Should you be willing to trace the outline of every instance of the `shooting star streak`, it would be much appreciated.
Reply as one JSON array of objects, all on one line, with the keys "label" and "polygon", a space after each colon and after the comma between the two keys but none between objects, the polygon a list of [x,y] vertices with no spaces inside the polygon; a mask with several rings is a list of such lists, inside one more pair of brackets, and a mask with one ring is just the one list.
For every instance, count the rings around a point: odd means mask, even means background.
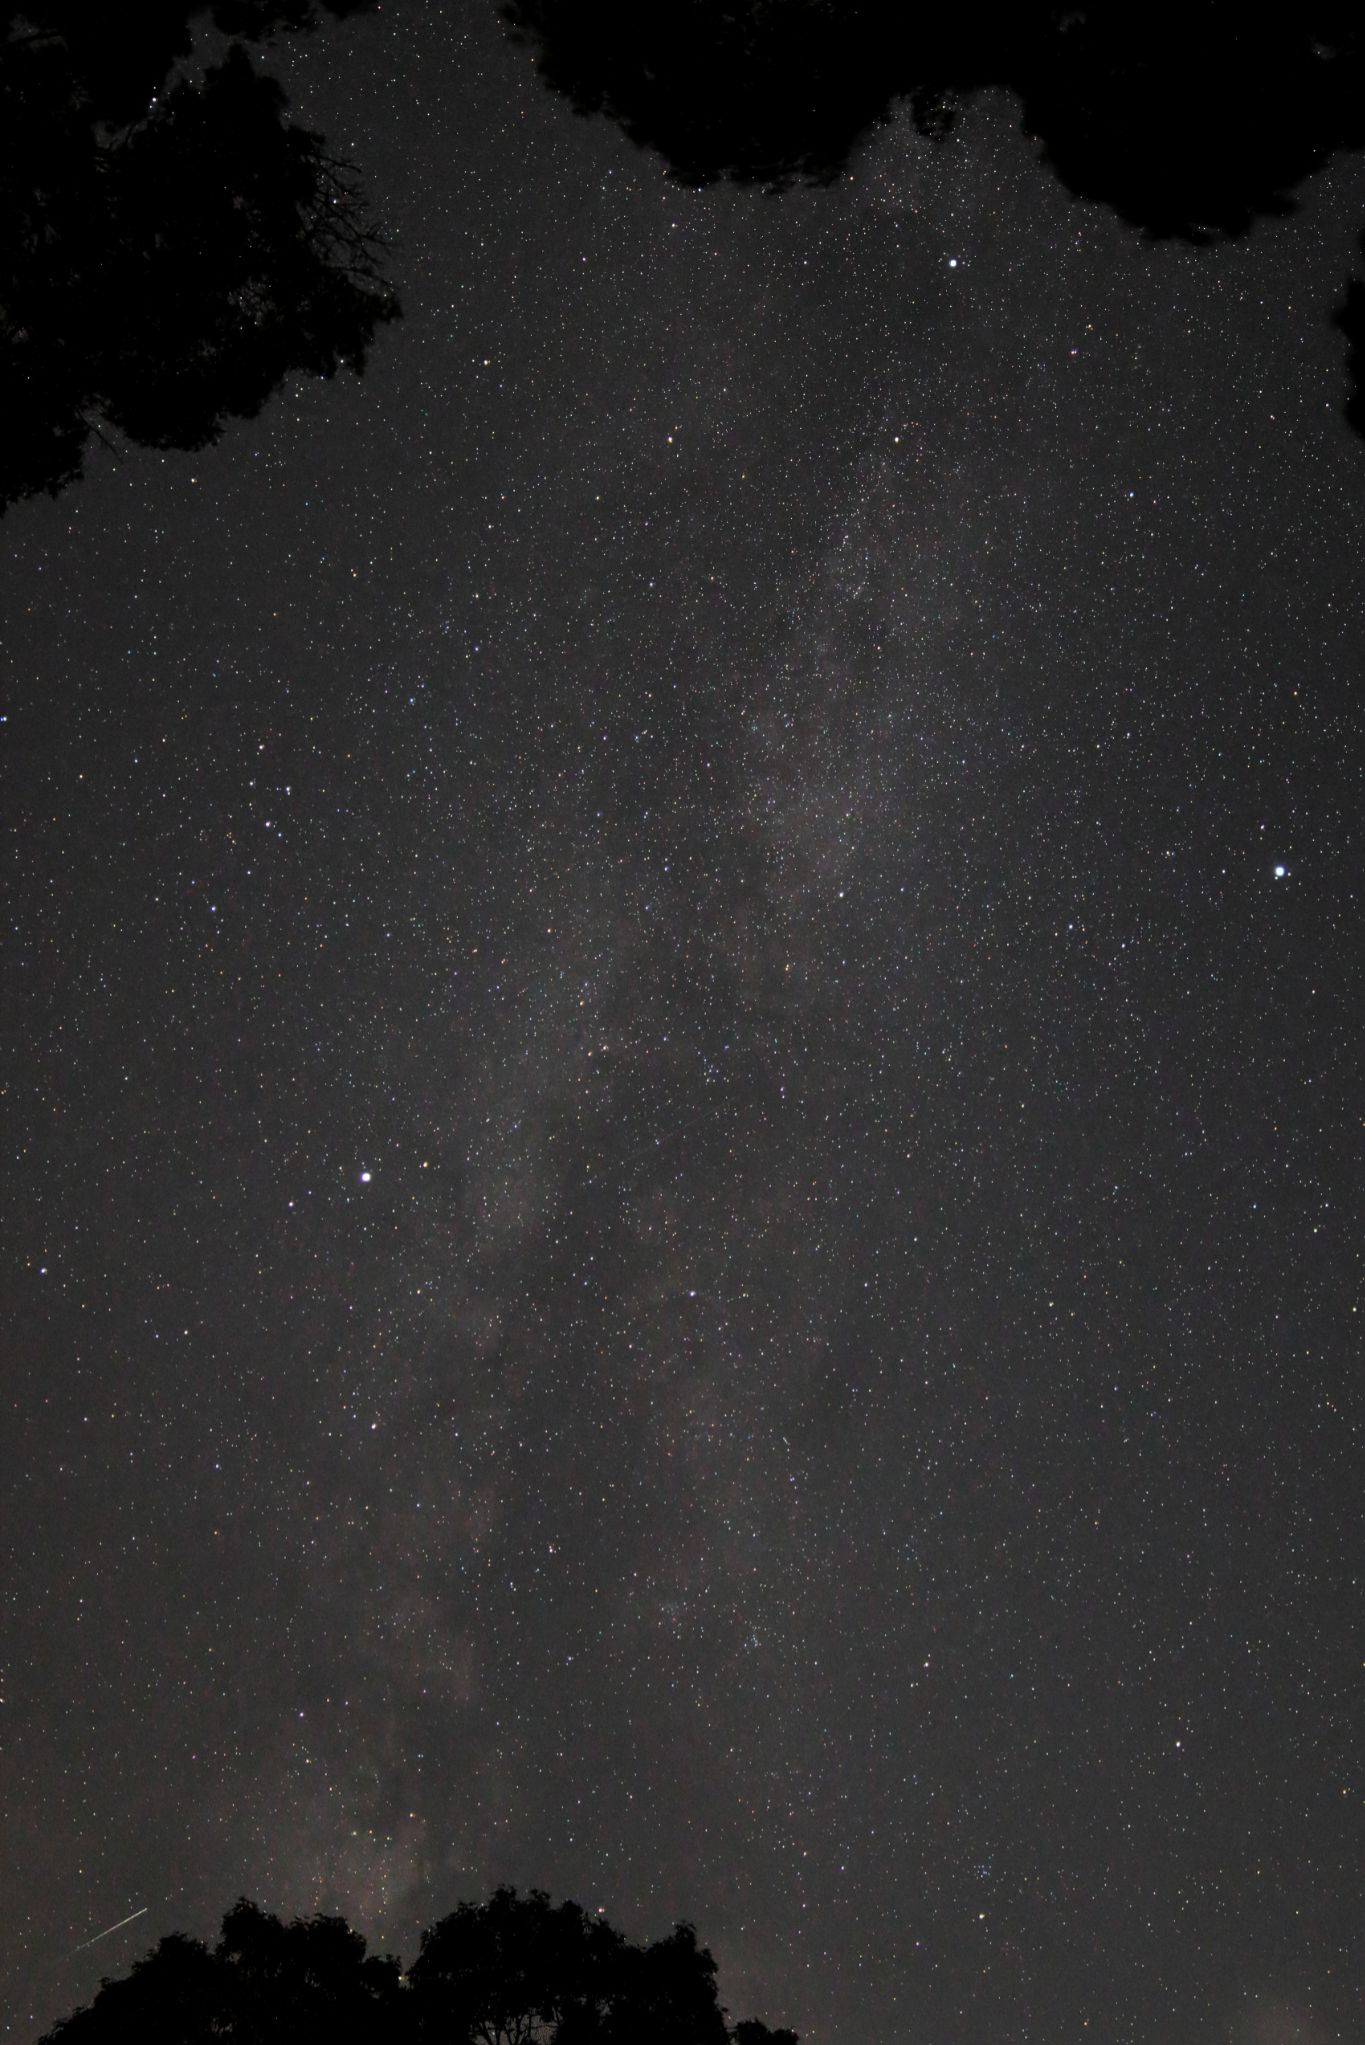
[{"label": "shooting star streak", "polygon": [[71,1949],[68,1958],[92,1946],[147,1913],[149,1906],[142,1907],[94,1936]]}]

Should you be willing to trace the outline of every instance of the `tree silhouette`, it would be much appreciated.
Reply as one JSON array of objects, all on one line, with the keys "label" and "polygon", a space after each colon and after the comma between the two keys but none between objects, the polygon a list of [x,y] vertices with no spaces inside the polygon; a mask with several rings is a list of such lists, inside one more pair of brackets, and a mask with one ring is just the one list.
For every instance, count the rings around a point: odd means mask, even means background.
[{"label": "tree silhouette", "polygon": [[1238,0],[1003,0],[961,7],[889,7],[866,0],[653,0],[503,0],[501,11],[514,36],[529,46],[543,79],[582,111],[609,114],[639,143],[659,150],[674,175],[690,183],[829,181],[846,167],[853,145],[899,101],[908,101],[924,129],[946,134],[963,102],[988,87],[1010,90],[1021,102],[1025,126],[1067,184],[1153,234],[1206,238],[1242,232],[1257,215],[1286,210],[1291,190],[1338,149],[1365,143],[1365,20],[1344,0],[1249,8]]},{"label": "tree silhouette", "polygon": [[897,11],[872,7],[867,0],[652,0],[648,8],[623,0],[507,0],[501,11],[516,38],[530,46],[542,78],[583,113],[604,113],[618,122],[635,143],[658,149],[677,178],[697,186],[725,179],[782,187],[795,182],[829,183],[844,167],[854,143],[888,111],[898,86],[887,65]]},{"label": "tree silhouette", "polygon": [[[1345,299],[1334,315],[1334,323],[1348,340],[1346,418],[1359,434],[1365,437],[1365,285],[1358,280],[1348,282]],[[1360,246],[1365,253],[1365,237]]]},{"label": "tree silhouette", "polygon": [[[1105,204],[1145,234],[1206,243],[1244,233],[1256,219],[1292,211],[1295,189],[1338,151],[1365,145],[1365,12],[1352,0],[1305,0],[1250,8],[1243,0],[990,0],[972,7],[888,6],[874,0],[564,0],[502,0],[501,11],[512,36],[527,46],[544,81],[581,112],[609,116],[638,144],[659,151],[673,177],[694,186],[729,180],[780,190],[794,183],[828,183],[845,171],[854,146],[899,103],[907,103],[921,131],[945,139],[965,102],[988,87],[1011,92],[1044,159],[1073,193]],[[1350,419],[1365,432],[1365,292],[1355,286],[1339,319],[1352,343]]]},{"label": "tree silhouette", "polygon": [[285,1924],[242,1899],[225,1916],[215,1954],[219,1967],[223,2013],[232,2038],[281,2045],[381,2045],[393,2037],[399,2008],[399,1970],[396,1960],[366,1956],[366,1942],[339,1917],[321,1916]]},{"label": "tree silhouette", "polygon": [[[89,438],[109,427],[145,447],[197,449],[217,440],[230,417],[253,417],[292,371],[330,377],[343,362],[360,371],[378,325],[397,316],[398,303],[379,275],[379,246],[353,175],[316,134],[290,123],[282,89],[255,69],[245,42],[316,25],[322,0],[140,0],[137,9],[92,8],[82,0],[30,0],[0,12],[0,443],[0,508],[39,491],[55,492],[80,475]],[[195,15],[230,40],[216,62],[193,73]],[[364,0],[324,0],[330,14],[354,13]]]},{"label": "tree silhouette", "polygon": [[763,2023],[753,2020],[743,2020],[735,2026],[731,2035],[737,2045],[798,2045],[797,2034],[789,2029],[771,2029]]},{"label": "tree silhouette", "polygon": [[216,1946],[178,1935],[166,1937],[120,1981],[104,1981],[93,2003],[52,2025],[40,2045],[235,2045],[647,2045],[798,2045],[796,2034],[747,2019],[730,2030],[717,1998],[715,1961],[686,1923],[654,1944],[638,1945],[570,1901],[554,1907],[545,1893],[503,1887],[484,1904],[465,1903],[422,1935],[420,1954],[404,1978],[395,1959],[367,1957],[365,1941],[340,1918],[325,1916],[285,1923],[242,1899],[226,1914]]},{"label": "tree silhouette", "polygon": [[140,2045],[209,2045],[218,2033],[220,1973],[213,1955],[199,1941],[173,1934],[135,1964],[129,1976],[119,1981],[104,1981],[92,2007],[79,2009],[53,2027],[46,2037],[63,2045],[114,2045],[114,2041],[138,2039]]},{"label": "tree silhouette", "polygon": [[571,1901],[554,1908],[543,1891],[521,1897],[511,1888],[499,1888],[486,1905],[463,1904],[423,1935],[420,1953],[409,1972],[417,2036],[431,2045],[535,2045],[535,2041],[562,2037],[564,2041],[601,2037],[600,2025],[619,1973],[625,1942],[600,1920],[591,1920]]},{"label": "tree silhouette", "polygon": [[366,1957],[365,1941],[337,1917],[321,1917],[285,1924],[242,1899],[225,1915],[216,1947],[177,1934],[165,1938],[120,1981],[104,1981],[93,2004],[60,2021],[45,2036],[56,2045],[118,2045],[136,2039],[139,2045],[341,2045],[384,2045],[397,2037],[400,1992],[397,1962]]},{"label": "tree silhouette", "polygon": [[721,2045],[730,2037],[717,1997],[715,1964],[690,1925],[681,1924],[666,1938],[644,1947],[630,1944],[600,1918],[589,1918],[572,1902],[553,1907],[542,1891],[522,1897],[503,1887],[483,1906],[465,1904],[426,1933],[409,1975],[420,2045],[590,2045]]}]

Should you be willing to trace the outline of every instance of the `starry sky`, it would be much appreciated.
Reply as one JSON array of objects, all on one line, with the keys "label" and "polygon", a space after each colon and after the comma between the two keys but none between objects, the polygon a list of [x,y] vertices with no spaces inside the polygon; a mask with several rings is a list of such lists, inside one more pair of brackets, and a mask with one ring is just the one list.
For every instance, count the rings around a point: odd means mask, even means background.
[{"label": "starry sky", "polygon": [[[1291,217],[1221,250],[1147,244],[1041,170],[1008,102],[981,101],[942,152],[893,123],[828,192],[697,192],[545,92],[482,0],[412,2],[324,32],[278,60],[299,110],[360,162],[406,311],[360,380],[298,385],[207,454],[97,459],[85,484],[7,517],[0,580],[5,925],[0,1483],[0,1964],[7,2035],[26,2040],[173,1928],[207,1933],[239,1891],[287,1914],[331,1907],[409,1957],[421,1925],[502,1880],[571,1895],[638,1937],[691,1917],[718,1957],[725,2002],[829,2045],[1325,2045],[1362,2039],[1361,935],[1365,445],[1342,424],[1343,344],[1329,326],[1365,207],[1365,166],[1336,164]],[[75,1957],[75,1944],[144,1904],[139,1922]]]}]

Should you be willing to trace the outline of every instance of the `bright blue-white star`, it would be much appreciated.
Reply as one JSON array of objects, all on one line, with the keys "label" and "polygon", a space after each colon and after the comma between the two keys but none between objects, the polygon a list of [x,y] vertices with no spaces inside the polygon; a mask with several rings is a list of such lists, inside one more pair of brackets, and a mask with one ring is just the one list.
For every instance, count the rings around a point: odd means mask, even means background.
[{"label": "bright blue-white star", "polygon": [[1285,865],[1277,863],[1273,868],[1273,877],[1279,881],[1287,877],[1288,870]]}]

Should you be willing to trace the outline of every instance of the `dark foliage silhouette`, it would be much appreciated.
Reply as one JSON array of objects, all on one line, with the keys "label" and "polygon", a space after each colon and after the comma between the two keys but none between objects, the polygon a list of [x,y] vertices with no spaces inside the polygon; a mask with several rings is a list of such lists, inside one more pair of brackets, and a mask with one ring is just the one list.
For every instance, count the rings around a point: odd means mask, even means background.
[{"label": "dark foliage silhouette", "polygon": [[[964,102],[989,87],[1012,92],[1045,160],[1073,193],[1103,203],[1146,234],[1206,243],[1244,233],[1256,219],[1291,211],[1296,188],[1338,151],[1365,145],[1365,10],[1347,0],[1311,0],[1250,7],[1242,0],[1006,0],[973,7],[888,6],[877,0],[596,0],[503,0],[502,13],[514,37],[528,46],[544,81],[581,111],[613,118],[636,143],[659,151],[674,177],[696,186],[729,179],[779,190],[794,183],[828,183],[844,171],[857,141],[904,102],[923,132],[946,138]],[[1364,432],[1365,309],[1355,286],[1342,320],[1353,343],[1351,420]]]},{"label": "dark foliage silhouette", "polygon": [[645,1947],[632,1945],[600,1918],[588,1918],[575,1903],[552,1906],[542,1891],[523,1897],[504,1887],[485,1906],[464,1905],[424,1935],[421,1952],[410,1971],[413,2006],[420,2045],[551,2045],[638,2045],[726,2045],[730,2035],[717,1999],[715,1962],[688,1925],[678,1925],[670,1936]]},{"label": "dark foliage silhouette", "polygon": [[1205,238],[1242,232],[1257,215],[1285,210],[1292,190],[1336,150],[1365,142],[1365,21],[1345,0],[1249,8],[1237,0],[1080,0],[1018,0],[961,8],[890,7],[865,0],[659,0],[642,9],[631,0],[505,0],[502,11],[514,34],[530,46],[544,79],[582,110],[608,113],[637,141],[660,150],[677,177],[699,184],[725,178],[771,184],[830,180],[846,166],[853,144],[899,101],[908,101],[924,127],[946,133],[963,101],[987,87],[1011,90],[1021,102],[1025,124],[1067,184],[1155,234]]},{"label": "dark foliage silhouette", "polygon": [[377,2045],[396,2038],[401,1989],[396,1961],[366,1957],[365,1942],[339,1918],[322,1917],[285,1924],[242,1899],[226,1915],[215,1947],[178,1935],[167,1936],[121,1980],[104,1982],[93,2004],[60,2021],[46,2035],[53,2045],[185,2045],[352,2045]]},{"label": "dark foliage silhouette", "polygon": [[[398,304],[378,273],[378,245],[353,176],[318,136],[289,122],[282,90],[254,67],[245,42],[316,25],[322,10],[310,0],[217,0],[210,10],[186,0],[140,0],[137,9],[92,8],[80,0],[32,0],[3,10],[0,56],[0,507],[40,491],[54,492],[80,475],[90,437],[111,427],[143,447],[197,449],[216,441],[230,417],[253,417],[292,371],[330,377],[343,362],[360,370],[378,325],[397,316]],[[194,73],[195,16],[218,32],[215,62]],[[361,0],[328,0],[328,14],[356,12]]]},{"label": "dark foliage silhouette", "polygon": [[735,2026],[732,2035],[736,2045],[798,2045],[797,2033],[783,2028],[771,2029],[759,2021],[743,2020]]},{"label": "dark foliage silhouette", "polygon": [[417,2037],[438,2045],[524,2045],[524,2041],[547,2036],[569,2040],[601,2037],[601,2017],[619,1973],[623,1942],[616,1933],[569,1901],[556,1907],[538,1890],[523,1898],[511,1889],[499,1889],[485,1906],[466,1903],[425,1933],[409,1974]]},{"label": "dark foliage silhouette", "polygon": [[796,181],[830,182],[844,166],[856,140],[889,109],[898,87],[887,63],[892,9],[876,10],[863,0],[654,0],[648,8],[623,0],[511,0],[501,9],[515,36],[530,46],[543,79],[583,113],[603,113],[616,120],[636,143],[657,149],[680,180],[699,185],[725,178],[782,187]]},{"label": "dark foliage silhouette", "polygon": [[686,1923],[652,1945],[637,1945],[571,1901],[555,1906],[543,1892],[500,1888],[485,1904],[464,1903],[423,1935],[420,1953],[405,1978],[394,1958],[367,1957],[364,1940],[339,1918],[325,1916],[285,1923],[242,1899],[227,1913],[215,1947],[179,1935],[166,1937],[120,1981],[104,1981],[93,2003],[52,2026],[41,2045],[325,2045],[627,2045],[798,2045],[796,2034],[747,2019],[730,2030],[717,1996],[715,1962]]},{"label": "dark foliage silhouette", "polygon": [[1208,241],[1245,232],[1257,217],[1292,211],[1294,189],[1338,151],[1365,143],[1365,47],[1360,10],[1339,3],[1243,7],[1221,0],[1139,7],[1135,0],[1108,0],[1061,19],[1029,56],[1017,81],[1026,129],[1040,139],[1046,157],[1073,192],[1109,204],[1127,221],[1153,234]]},{"label": "dark foliage silhouette", "polygon": [[[1335,323],[1348,340],[1346,417],[1358,433],[1365,437],[1365,283],[1353,279],[1348,285],[1345,300],[1334,315]],[[1360,246],[1365,254],[1365,238]]]}]

